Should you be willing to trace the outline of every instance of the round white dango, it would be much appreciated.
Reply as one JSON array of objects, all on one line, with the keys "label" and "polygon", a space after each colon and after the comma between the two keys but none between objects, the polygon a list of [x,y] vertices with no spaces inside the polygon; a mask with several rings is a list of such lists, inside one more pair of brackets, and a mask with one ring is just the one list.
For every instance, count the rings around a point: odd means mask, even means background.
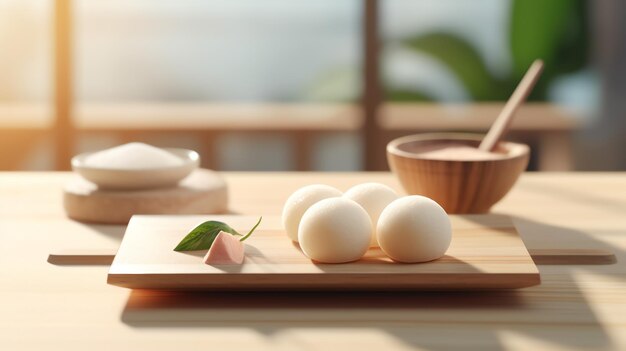
[{"label": "round white dango", "polygon": [[368,214],[371,220],[373,230],[373,234],[371,239],[370,246],[375,247],[379,246],[377,240],[376,228],[380,214],[386,206],[398,198],[397,194],[391,187],[378,183],[364,183],[355,186],[346,191],[343,196],[356,202],[364,208]]},{"label": "round white dango", "polygon": [[452,234],[450,220],[444,209],[436,202],[424,196],[414,195],[395,200],[384,209],[379,218],[377,229],[378,241],[382,250],[391,258],[396,261],[408,263],[424,262],[438,259],[444,255],[450,244]]},{"label": "round white dango", "polygon": [[298,233],[300,246],[305,255],[315,261],[323,263],[341,263],[354,261],[359,259],[365,254],[369,247],[372,231],[370,219],[366,211],[357,203],[349,199],[338,197],[323,200],[313,205],[306,211],[301,220]]},{"label": "round white dango", "polygon": [[302,216],[309,207],[321,200],[333,197],[340,197],[343,193],[337,189],[327,185],[319,184],[313,184],[299,189],[290,196],[285,203],[282,213],[282,218],[283,226],[291,240],[298,242],[298,229]]}]

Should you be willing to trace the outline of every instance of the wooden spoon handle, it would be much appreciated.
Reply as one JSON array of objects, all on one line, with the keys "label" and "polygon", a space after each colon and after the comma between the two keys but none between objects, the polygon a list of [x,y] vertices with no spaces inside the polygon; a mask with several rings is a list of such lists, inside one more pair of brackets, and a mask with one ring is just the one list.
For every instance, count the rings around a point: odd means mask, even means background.
[{"label": "wooden spoon handle", "polygon": [[538,80],[543,69],[543,60],[535,60],[526,73],[505,105],[503,109],[491,127],[479,146],[479,149],[485,151],[492,151],[496,146],[499,141],[507,131],[515,113],[520,105],[524,102],[532,90]]},{"label": "wooden spoon handle", "polygon": [[[616,262],[616,258],[614,254],[608,250],[590,249],[528,249],[529,252],[536,264],[547,265],[574,265],[578,264],[583,265],[606,264],[611,264]],[[57,265],[111,265],[117,251],[113,249],[107,250],[102,250],[61,250],[50,254],[48,258],[49,263]]]}]

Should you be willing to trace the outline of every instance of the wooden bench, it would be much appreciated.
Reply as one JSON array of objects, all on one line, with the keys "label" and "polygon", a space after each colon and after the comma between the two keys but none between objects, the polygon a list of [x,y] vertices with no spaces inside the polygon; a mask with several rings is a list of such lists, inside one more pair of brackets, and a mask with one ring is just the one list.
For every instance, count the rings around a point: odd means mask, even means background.
[{"label": "wooden bench", "polygon": [[[103,134],[115,135],[122,142],[136,140],[149,135],[159,136],[174,132],[182,132],[197,136],[201,143],[207,167],[218,167],[214,162],[216,153],[215,136],[227,133],[293,134],[297,170],[311,170],[312,141],[322,133],[363,133],[363,118],[360,107],[354,104],[331,103],[327,104],[313,103],[179,103],[145,102],[146,103],[80,104],[73,111],[74,118],[71,133],[92,135]],[[383,134],[381,140],[385,143],[397,136],[417,132],[454,131],[483,132],[487,130],[502,107],[502,103],[485,103],[453,105],[406,103],[389,103],[383,105],[378,114],[377,133]],[[551,104],[535,103],[522,107],[512,127],[512,133],[524,141],[538,140],[538,151],[538,170],[572,170],[572,139],[574,132],[583,127],[575,111],[569,111]],[[54,126],[51,115],[51,109],[43,105],[13,104],[0,106],[0,130],[7,135],[24,138],[29,132],[37,137],[50,133]],[[376,169],[387,169],[383,152],[376,163]],[[72,155],[61,155],[69,159]]]}]

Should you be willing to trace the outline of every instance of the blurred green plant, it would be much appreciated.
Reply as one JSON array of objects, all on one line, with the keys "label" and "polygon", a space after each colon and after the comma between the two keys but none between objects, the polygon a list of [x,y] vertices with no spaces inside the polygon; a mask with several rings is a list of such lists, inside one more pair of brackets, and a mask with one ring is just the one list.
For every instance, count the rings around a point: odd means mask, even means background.
[{"label": "blurred green plant", "polygon": [[[472,98],[477,101],[489,101],[506,100],[534,59],[540,58],[544,60],[545,66],[543,75],[529,98],[531,100],[545,100],[549,84],[559,76],[577,71],[585,67],[588,59],[588,19],[586,13],[587,0],[512,0],[509,39],[512,61],[512,69],[506,77],[498,78],[491,73],[477,50],[464,39],[449,33],[430,33],[412,37],[402,40],[401,45],[411,50],[428,55],[441,62],[456,76]],[[387,89],[387,98],[394,101],[424,101],[433,100],[424,92],[402,89]]]}]

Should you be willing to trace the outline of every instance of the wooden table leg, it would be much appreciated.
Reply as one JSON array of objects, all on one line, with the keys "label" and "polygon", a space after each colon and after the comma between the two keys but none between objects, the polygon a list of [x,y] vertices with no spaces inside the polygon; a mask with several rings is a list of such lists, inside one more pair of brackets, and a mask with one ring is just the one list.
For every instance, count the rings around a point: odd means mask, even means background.
[{"label": "wooden table leg", "polygon": [[199,134],[201,149],[201,166],[205,168],[212,169],[216,169],[219,165],[219,159],[218,161],[219,154],[217,148],[217,139],[218,133],[211,131],[204,131]]},{"label": "wooden table leg", "polygon": [[552,132],[542,134],[539,141],[538,160],[538,171],[569,171],[573,170],[573,153],[572,149],[573,145],[572,138],[572,133],[568,132]]},{"label": "wooden table leg", "polygon": [[72,119],[73,92],[72,79],[72,0],[56,0],[54,3],[54,60],[53,64],[54,70],[54,88],[53,92],[54,120],[53,130],[55,143],[55,170],[67,170],[71,169],[70,162],[74,152],[76,133]]},{"label": "wooden table leg", "polygon": [[313,150],[312,143],[312,135],[308,132],[303,131],[295,133],[295,164],[296,170],[301,171],[310,171],[312,167],[311,163]]}]

